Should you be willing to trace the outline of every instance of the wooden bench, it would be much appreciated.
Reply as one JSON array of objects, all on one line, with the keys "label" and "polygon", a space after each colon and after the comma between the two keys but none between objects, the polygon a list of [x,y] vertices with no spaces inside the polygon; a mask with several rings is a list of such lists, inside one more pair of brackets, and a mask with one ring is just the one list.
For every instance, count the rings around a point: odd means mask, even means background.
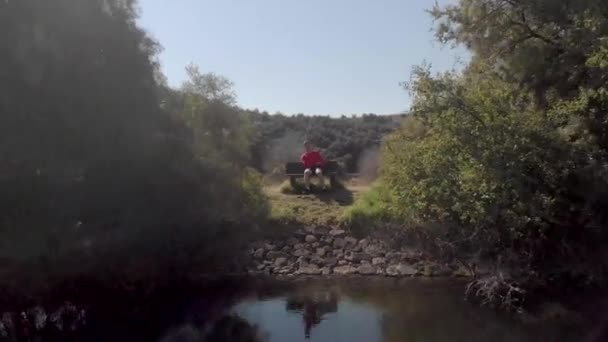
[{"label": "wooden bench", "polygon": [[[303,178],[305,169],[304,165],[300,162],[288,162],[285,166],[285,174],[290,180],[292,187],[297,188],[297,178]],[[328,178],[332,187],[337,183],[337,176],[339,169],[339,164],[334,161],[328,161],[323,168],[323,175]]]}]

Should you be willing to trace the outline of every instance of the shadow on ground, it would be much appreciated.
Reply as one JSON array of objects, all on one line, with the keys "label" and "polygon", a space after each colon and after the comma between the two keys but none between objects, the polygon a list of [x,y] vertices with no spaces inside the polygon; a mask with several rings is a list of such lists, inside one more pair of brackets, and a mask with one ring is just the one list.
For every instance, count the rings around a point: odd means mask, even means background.
[{"label": "shadow on ground", "polygon": [[353,192],[345,188],[340,188],[338,189],[334,189],[328,190],[324,192],[315,191],[312,193],[316,198],[325,203],[335,202],[342,206],[345,206],[353,204],[354,200]]}]

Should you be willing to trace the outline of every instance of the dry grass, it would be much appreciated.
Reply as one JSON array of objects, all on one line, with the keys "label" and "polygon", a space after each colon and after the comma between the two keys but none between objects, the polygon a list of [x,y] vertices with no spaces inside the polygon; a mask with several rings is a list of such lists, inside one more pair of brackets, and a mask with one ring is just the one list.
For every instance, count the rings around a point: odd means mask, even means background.
[{"label": "dry grass", "polygon": [[305,225],[339,225],[343,220],[343,216],[344,212],[361,194],[367,190],[367,186],[347,186],[343,189],[337,189],[326,192],[322,192],[309,194],[292,194],[285,190],[286,185],[266,186],[266,192],[270,200],[271,206],[271,218],[274,220],[289,223],[297,223]]}]

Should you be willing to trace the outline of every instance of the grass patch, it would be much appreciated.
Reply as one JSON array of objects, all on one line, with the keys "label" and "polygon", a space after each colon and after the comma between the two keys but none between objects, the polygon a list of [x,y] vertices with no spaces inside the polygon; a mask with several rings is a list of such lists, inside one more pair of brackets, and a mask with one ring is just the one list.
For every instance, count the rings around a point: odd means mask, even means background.
[{"label": "grass patch", "polygon": [[[280,193],[285,194],[301,194],[305,193],[304,183],[300,182],[296,182],[296,186],[294,187],[289,180],[285,180],[279,187]],[[327,180],[326,187],[332,191],[341,190],[346,190],[346,187],[341,181],[337,180],[330,186],[329,184],[329,180]],[[322,190],[320,186],[313,181],[311,185],[312,192],[317,192]]]},{"label": "grass patch", "polygon": [[314,192],[310,194],[304,194],[294,191],[288,181],[277,187],[267,187],[266,191],[270,200],[271,210],[271,219],[276,222],[285,223],[295,223],[305,225],[339,225],[344,222],[344,213],[354,202],[366,188],[361,187],[350,189],[343,186],[340,188],[330,190],[326,192]]},{"label": "grass patch", "polygon": [[350,225],[352,230],[363,233],[375,226],[390,221],[390,209],[389,205],[390,201],[389,195],[381,183],[376,183],[372,185],[371,189],[358,198],[353,205],[346,209],[343,216],[344,221],[349,225]]},{"label": "grass patch", "polygon": [[300,187],[294,188],[289,180],[285,180],[279,187],[279,192],[283,194],[292,194],[301,193],[302,189]]}]

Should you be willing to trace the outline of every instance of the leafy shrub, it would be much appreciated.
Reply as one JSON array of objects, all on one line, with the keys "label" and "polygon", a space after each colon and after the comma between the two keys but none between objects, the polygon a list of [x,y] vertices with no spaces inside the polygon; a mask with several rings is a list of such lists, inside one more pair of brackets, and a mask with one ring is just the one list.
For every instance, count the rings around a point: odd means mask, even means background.
[{"label": "leafy shrub", "polygon": [[244,167],[250,161],[251,128],[244,114],[230,103],[231,90],[210,93],[206,81],[226,88],[231,85],[216,76],[201,75],[195,67],[188,68],[191,78],[180,90],[164,86],[155,58],[159,46],[137,26],[134,1],[91,1],[61,0],[50,2],[23,0],[0,4],[0,37],[3,41],[0,58],[4,70],[0,84],[0,196],[0,256],[6,281],[29,277],[28,283],[43,284],[46,278],[58,279],[79,274],[94,275],[118,284],[138,278],[161,281],[188,274],[193,270],[210,271],[225,270],[232,264],[256,219],[265,215],[267,208],[258,176]]}]

